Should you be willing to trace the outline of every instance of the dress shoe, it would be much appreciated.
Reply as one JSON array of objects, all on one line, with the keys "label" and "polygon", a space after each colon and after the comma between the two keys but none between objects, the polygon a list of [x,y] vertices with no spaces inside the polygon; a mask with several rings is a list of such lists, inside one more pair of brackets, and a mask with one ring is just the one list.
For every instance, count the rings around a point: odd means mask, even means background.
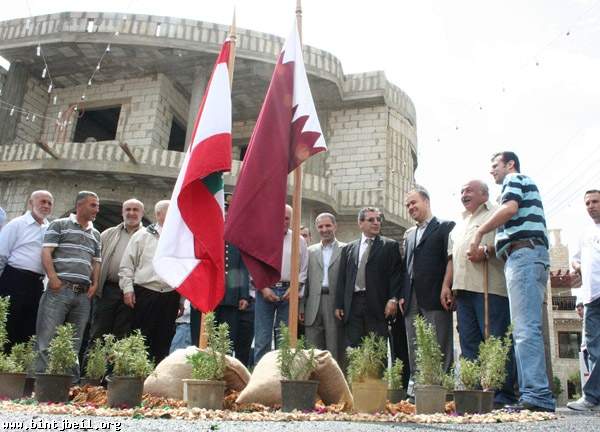
[{"label": "dress shoe", "polygon": [[504,408],[510,411],[516,411],[516,412],[524,410],[528,410],[534,412],[555,412],[555,408],[548,408],[539,406],[526,402],[522,402],[519,403],[507,405],[506,404]]}]

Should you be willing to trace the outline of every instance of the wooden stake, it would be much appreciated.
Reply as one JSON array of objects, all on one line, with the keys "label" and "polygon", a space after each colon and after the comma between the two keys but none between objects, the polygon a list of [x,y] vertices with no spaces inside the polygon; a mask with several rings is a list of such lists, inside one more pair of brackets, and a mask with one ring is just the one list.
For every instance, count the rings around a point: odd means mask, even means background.
[{"label": "wooden stake", "polygon": [[[234,8],[232,23],[230,27],[230,32],[229,37],[231,45],[230,48],[230,52],[228,62],[228,70],[230,83],[230,87],[232,86],[233,80],[235,61],[235,56],[237,36],[236,31],[236,13]],[[207,347],[207,334],[206,336],[204,313],[201,313],[200,320],[200,325],[199,348],[203,349]]]},{"label": "wooden stake", "polygon": [[488,265],[488,261],[486,257],[483,262],[483,271],[484,287],[483,285],[484,295],[484,338],[486,341],[489,337],[489,305],[488,292],[489,288]]},{"label": "wooden stake", "polygon": [[[298,320],[299,296],[300,242],[300,230],[301,212],[302,190],[302,165],[299,165],[294,171],[294,177],[292,203],[293,210],[292,219],[292,235],[290,276],[289,309],[289,320],[288,320],[290,336],[290,343],[292,348],[296,347],[297,340]],[[297,0],[296,11],[296,17],[299,35],[301,40],[302,30],[301,32],[302,16],[301,0]]]}]

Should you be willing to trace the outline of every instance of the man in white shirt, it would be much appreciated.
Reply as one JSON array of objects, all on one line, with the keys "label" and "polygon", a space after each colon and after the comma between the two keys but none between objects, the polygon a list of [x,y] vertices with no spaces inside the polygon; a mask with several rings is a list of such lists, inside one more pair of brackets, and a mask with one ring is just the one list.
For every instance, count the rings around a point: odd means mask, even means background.
[{"label": "man in white shirt", "polygon": [[581,238],[578,249],[573,260],[573,268],[582,275],[582,299],[585,307],[584,316],[584,338],[588,354],[588,359],[590,374],[587,382],[583,387],[583,395],[579,400],[567,403],[568,408],[579,411],[600,411],[600,368],[599,364],[600,358],[600,190],[588,190],[583,197],[588,213],[595,224],[585,230]]},{"label": "man in white shirt", "polygon": [[41,253],[44,234],[49,224],[47,218],[51,213],[53,206],[53,198],[49,191],[38,190],[32,193],[28,202],[30,209],[23,215],[12,220],[0,231],[0,296],[10,296],[10,306],[7,326],[8,342],[5,349],[9,351],[13,344],[24,342],[34,335],[39,302],[43,289],[44,270],[42,264]]},{"label": "man in white shirt", "polygon": [[[282,262],[281,271],[281,280],[272,286],[264,288],[256,292],[255,317],[255,335],[254,364],[258,363],[262,356],[271,350],[274,330],[276,336],[275,340],[277,345],[278,330],[281,322],[288,326],[289,310],[289,294],[290,282],[292,231],[289,229],[293,211],[292,206],[286,205],[284,225]],[[300,257],[299,282],[302,286],[306,280],[308,263],[308,252],[304,238],[300,237]],[[302,293],[302,287],[298,290]]]}]

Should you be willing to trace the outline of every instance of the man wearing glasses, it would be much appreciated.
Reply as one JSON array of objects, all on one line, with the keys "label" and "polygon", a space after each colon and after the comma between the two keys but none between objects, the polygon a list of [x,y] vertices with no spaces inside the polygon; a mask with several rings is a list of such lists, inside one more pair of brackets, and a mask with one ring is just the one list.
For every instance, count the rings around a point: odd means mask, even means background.
[{"label": "man wearing glasses", "polygon": [[447,252],[449,235],[456,223],[449,221],[442,221],[432,215],[428,191],[421,187],[417,187],[406,195],[406,207],[412,219],[416,221],[416,227],[411,228],[406,232],[404,249],[405,253],[402,265],[402,290],[399,300],[400,309],[404,316],[408,341],[411,376],[407,393],[410,398],[415,397],[413,393],[416,353],[414,318],[419,315],[423,316],[427,322],[431,323],[436,329],[437,339],[444,357],[444,365],[446,372],[450,368],[453,358],[452,312],[444,309],[440,301],[440,295],[448,260]]},{"label": "man wearing glasses", "polygon": [[341,251],[340,266],[335,299],[336,304],[335,317],[344,322],[345,346],[356,347],[360,344],[362,338],[372,332],[385,338],[388,336],[386,319],[393,319],[397,312],[400,287],[400,254],[399,245],[396,241],[380,235],[382,216],[378,208],[367,207],[360,210],[358,217],[358,225],[362,233],[360,238],[347,244]]}]

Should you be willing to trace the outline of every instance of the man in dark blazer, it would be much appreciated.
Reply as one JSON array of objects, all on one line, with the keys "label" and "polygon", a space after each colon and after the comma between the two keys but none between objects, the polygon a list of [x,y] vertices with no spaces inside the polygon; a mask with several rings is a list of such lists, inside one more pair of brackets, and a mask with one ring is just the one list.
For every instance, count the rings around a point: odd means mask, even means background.
[{"label": "man in dark blazer", "polygon": [[411,378],[407,394],[413,396],[416,350],[414,320],[416,316],[421,315],[436,328],[437,339],[444,357],[444,365],[446,372],[450,368],[453,358],[452,312],[444,310],[440,301],[440,295],[448,259],[447,252],[449,235],[454,227],[454,222],[440,220],[432,215],[428,193],[424,188],[418,187],[408,193],[406,199],[406,206],[411,217],[417,222],[417,226],[409,229],[405,235],[404,256],[402,263],[402,288],[399,300],[400,309],[404,316],[409,347],[409,355]]},{"label": "man in dark blazer", "polygon": [[400,252],[399,245],[396,241],[380,235],[382,215],[378,208],[367,207],[360,210],[358,217],[358,224],[362,233],[360,239],[351,242],[342,249],[336,295],[336,317],[344,323],[346,347],[355,347],[359,345],[362,338],[372,332],[387,339],[388,333],[386,319],[392,319],[396,316],[400,291]]}]

